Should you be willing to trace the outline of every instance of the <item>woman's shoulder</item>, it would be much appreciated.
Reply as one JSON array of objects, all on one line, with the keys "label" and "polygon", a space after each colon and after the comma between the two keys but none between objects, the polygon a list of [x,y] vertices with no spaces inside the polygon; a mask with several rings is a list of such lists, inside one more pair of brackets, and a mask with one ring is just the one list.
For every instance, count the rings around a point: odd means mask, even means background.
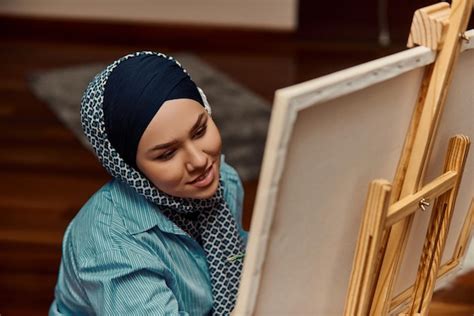
[{"label": "woman's shoulder", "polygon": [[72,221],[70,225],[72,230],[76,231],[80,229],[81,233],[97,229],[100,227],[105,227],[109,225],[114,206],[111,197],[110,191],[111,181],[95,192],[81,208]]},{"label": "woman's shoulder", "polygon": [[95,257],[101,253],[120,249],[120,240],[127,236],[127,228],[121,215],[120,208],[120,203],[124,202],[125,198],[121,200],[114,199],[114,193],[120,185],[116,180],[112,180],[93,194],[80,210],[71,222],[65,234],[64,241],[66,247],[72,247],[72,250],[85,260],[88,258]]}]

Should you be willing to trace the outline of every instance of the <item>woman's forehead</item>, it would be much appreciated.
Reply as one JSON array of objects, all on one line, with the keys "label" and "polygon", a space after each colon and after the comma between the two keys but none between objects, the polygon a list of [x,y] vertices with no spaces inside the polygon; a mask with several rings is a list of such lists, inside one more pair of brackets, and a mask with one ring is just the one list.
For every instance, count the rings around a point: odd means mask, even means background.
[{"label": "woman's forehead", "polygon": [[203,122],[207,114],[203,106],[199,103],[190,99],[176,99],[166,101],[160,108],[151,121],[145,131],[144,136],[150,132],[152,133],[155,140],[161,140],[166,141],[173,137],[180,137],[189,133],[189,132],[196,124],[199,120]]}]

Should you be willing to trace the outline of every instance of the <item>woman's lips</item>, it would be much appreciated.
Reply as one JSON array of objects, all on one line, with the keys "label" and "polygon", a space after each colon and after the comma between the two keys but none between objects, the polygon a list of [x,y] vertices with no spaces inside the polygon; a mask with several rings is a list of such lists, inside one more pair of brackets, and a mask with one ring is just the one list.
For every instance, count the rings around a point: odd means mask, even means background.
[{"label": "woman's lips", "polygon": [[213,169],[214,164],[214,162],[206,171],[205,173],[190,183],[192,185],[198,187],[205,187],[209,185],[214,179],[214,167]]}]

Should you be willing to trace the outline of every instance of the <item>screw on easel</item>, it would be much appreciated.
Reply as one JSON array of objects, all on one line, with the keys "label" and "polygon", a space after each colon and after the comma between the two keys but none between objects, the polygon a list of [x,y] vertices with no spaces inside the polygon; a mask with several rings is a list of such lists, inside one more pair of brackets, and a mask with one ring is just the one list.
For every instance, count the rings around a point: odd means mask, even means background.
[{"label": "screw on easel", "polygon": [[470,39],[469,38],[466,34],[465,31],[464,33],[460,33],[459,35],[462,40],[466,41],[467,45],[468,44],[470,43]]},{"label": "screw on easel", "polygon": [[426,211],[426,208],[431,205],[430,204],[428,200],[424,198],[422,198],[419,202],[419,207],[423,210],[421,211]]}]

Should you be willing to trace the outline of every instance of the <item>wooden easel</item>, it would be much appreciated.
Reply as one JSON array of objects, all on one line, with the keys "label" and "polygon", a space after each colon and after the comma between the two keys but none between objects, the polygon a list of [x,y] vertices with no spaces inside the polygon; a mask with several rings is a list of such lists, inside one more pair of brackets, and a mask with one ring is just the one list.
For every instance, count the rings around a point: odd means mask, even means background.
[{"label": "wooden easel", "polygon": [[[416,44],[426,46],[439,52],[435,63],[427,68],[394,180],[392,184],[385,180],[375,180],[370,184],[363,221],[360,231],[345,308],[345,315],[387,315],[391,309],[393,287],[399,270],[413,220],[416,211],[433,205],[429,226],[424,245],[413,290],[409,294],[410,305],[401,315],[427,315],[439,269],[442,255],[470,143],[469,139],[461,134],[451,138],[446,155],[444,173],[430,183],[423,186],[422,182],[430,156],[452,75],[453,69],[460,51],[461,42],[472,10],[472,0],[453,0],[451,7],[446,3],[439,3],[416,11],[413,19],[408,46]],[[474,203],[472,203],[470,213],[474,212]]]}]

